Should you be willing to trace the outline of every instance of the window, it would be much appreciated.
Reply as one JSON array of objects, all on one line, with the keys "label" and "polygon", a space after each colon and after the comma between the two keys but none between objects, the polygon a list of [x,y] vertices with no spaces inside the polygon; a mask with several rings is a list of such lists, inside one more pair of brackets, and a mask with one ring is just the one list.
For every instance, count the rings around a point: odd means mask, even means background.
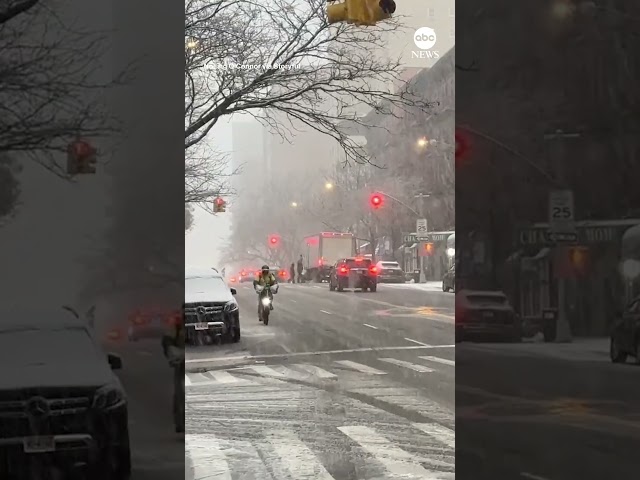
[{"label": "window", "polygon": [[201,293],[208,292],[213,293],[224,292],[226,289],[226,285],[221,277],[187,277],[185,280],[185,291],[193,293]]},{"label": "window", "polygon": [[371,259],[348,259],[347,258],[346,263],[349,268],[363,268],[371,266]]},{"label": "window", "polygon": [[495,306],[500,306],[507,305],[508,303],[506,296],[494,295],[472,294],[474,295],[467,295],[468,302],[474,305]]}]

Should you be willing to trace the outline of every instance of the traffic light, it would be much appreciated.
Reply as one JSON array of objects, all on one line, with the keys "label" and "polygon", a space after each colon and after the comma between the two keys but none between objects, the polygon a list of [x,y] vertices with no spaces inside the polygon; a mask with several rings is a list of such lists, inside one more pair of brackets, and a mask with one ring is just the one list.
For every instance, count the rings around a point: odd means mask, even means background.
[{"label": "traffic light", "polygon": [[270,249],[271,248],[275,248],[279,246],[280,242],[280,238],[278,235],[274,234],[272,235],[270,235],[268,239]]},{"label": "traffic light", "polygon": [[375,194],[372,194],[369,200],[370,203],[373,209],[378,209],[382,206],[384,202],[383,197],[384,196],[378,193],[373,193]]},{"label": "traffic light", "polygon": [[588,268],[589,264],[589,248],[582,246],[577,246],[575,247],[571,247],[568,252],[569,256],[569,261],[572,268],[575,274],[581,275],[587,273]]},{"label": "traffic light", "polygon": [[69,175],[86,174],[96,174],[96,157],[97,151],[89,142],[82,140],[77,140],[69,144],[67,151],[67,172]]},{"label": "traffic light", "polygon": [[[330,4],[327,8],[327,16],[329,24],[343,22],[352,23],[358,25],[365,25],[372,26],[381,21],[390,18],[397,8],[394,0],[344,0],[343,2]],[[329,0],[330,2],[335,0]]]},{"label": "traffic light", "polygon": [[435,249],[434,243],[428,242],[424,244],[424,249],[426,257],[427,256],[433,256]]},{"label": "traffic light", "polygon": [[467,153],[469,148],[469,143],[467,137],[463,133],[456,130],[455,135],[455,156],[456,164],[463,160]]},{"label": "traffic light", "polygon": [[226,212],[226,202],[221,198],[219,197],[214,200],[214,213],[222,213]]}]

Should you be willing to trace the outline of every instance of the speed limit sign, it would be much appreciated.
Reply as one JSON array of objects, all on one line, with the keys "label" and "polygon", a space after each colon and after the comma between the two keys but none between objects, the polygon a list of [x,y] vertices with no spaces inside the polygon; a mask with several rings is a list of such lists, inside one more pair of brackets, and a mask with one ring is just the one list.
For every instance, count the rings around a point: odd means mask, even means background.
[{"label": "speed limit sign", "polygon": [[570,190],[559,190],[550,192],[549,199],[549,225],[552,232],[557,233],[574,232],[574,203],[573,192]]}]

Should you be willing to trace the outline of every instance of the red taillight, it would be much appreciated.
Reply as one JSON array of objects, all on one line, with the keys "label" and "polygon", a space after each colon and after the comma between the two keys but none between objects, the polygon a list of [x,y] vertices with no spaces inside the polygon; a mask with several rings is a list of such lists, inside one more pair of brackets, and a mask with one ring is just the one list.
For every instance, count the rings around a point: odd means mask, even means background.
[{"label": "red taillight", "polygon": [[345,266],[344,265],[339,268],[339,273],[343,275],[348,273],[349,269]]},{"label": "red taillight", "polygon": [[363,258],[361,257],[356,257],[355,260],[357,262],[362,262]]},{"label": "red taillight", "polygon": [[241,276],[246,276],[246,272],[241,272]]},{"label": "red taillight", "polygon": [[236,282],[236,278],[235,277],[231,277],[230,280],[231,283],[235,283]]},{"label": "red taillight", "polygon": [[377,267],[375,266],[371,266],[369,270],[370,274],[375,275],[377,275],[378,271]]},{"label": "red taillight", "polygon": [[262,271],[256,271],[256,275],[255,273],[256,276],[260,276],[261,272]]},{"label": "red taillight", "polygon": [[118,329],[114,329],[110,331],[109,331],[107,335],[107,339],[111,341],[116,341],[121,340],[123,336],[121,331]]},{"label": "red taillight", "polygon": [[145,318],[141,316],[137,316],[133,319],[133,323],[136,325],[144,325],[146,322]]},{"label": "red taillight", "polygon": [[281,277],[285,277],[286,275],[286,271],[282,270],[284,271],[280,271],[280,275]]}]

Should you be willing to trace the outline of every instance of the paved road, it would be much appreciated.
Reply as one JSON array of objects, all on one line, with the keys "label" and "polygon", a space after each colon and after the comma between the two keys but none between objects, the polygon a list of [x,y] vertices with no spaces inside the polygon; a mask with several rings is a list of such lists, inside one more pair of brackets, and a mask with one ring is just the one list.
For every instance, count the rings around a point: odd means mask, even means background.
[{"label": "paved road", "polygon": [[118,373],[129,397],[130,419],[130,433],[132,445],[133,480],[173,480],[184,476],[184,436],[175,434],[171,414],[172,373],[161,352],[159,339],[111,346],[110,350],[120,354],[123,360],[123,369]]},{"label": "paved road", "polygon": [[640,449],[640,371],[635,365],[614,365],[609,362],[606,349],[575,345],[535,344],[509,345],[465,344],[456,347],[456,414],[458,418],[456,460],[459,479],[523,478],[543,480],[636,478],[638,474],[638,453]]},{"label": "paved road", "polygon": [[190,349],[187,354],[187,478],[279,480],[330,479],[346,480],[373,479],[429,479],[452,478],[454,470],[454,398],[453,295],[380,285],[378,293],[329,292],[327,285],[283,285],[275,300],[276,309],[267,328],[257,321],[257,298],[250,285],[238,286],[238,298],[242,315],[242,341],[238,344]]}]

